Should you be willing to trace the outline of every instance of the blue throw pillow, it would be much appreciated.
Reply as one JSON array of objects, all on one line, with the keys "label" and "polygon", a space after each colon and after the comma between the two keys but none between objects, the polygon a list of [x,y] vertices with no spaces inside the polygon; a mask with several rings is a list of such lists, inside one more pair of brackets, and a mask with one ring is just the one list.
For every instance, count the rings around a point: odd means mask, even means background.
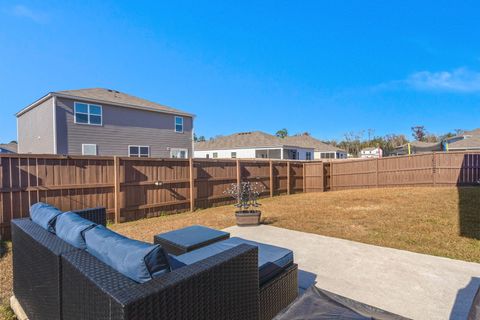
[{"label": "blue throw pillow", "polygon": [[103,262],[124,275],[137,282],[143,283],[170,271],[167,255],[159,245],[155,245],[127,238],[108,229],[100,225],[88,230],[84,234],[88,252]]},{"label": "blue throw pillow", "polygon": [[30,216],[31,220],[39,225],[49,232],[55,233],[55,225],[56,219],[62,212],[58,209],[46,203],[39,202],[31,206],[30,211]]},{"label": "blue throw pillow", "polygon": [[57,236],[68,243],[80,249],[86,249],[86,245],[84,237],[84,232],[96,226],[95,222],[88,220],[81,217],[77,214],[72,212],[65,212],[57,217],[55,228]]}]

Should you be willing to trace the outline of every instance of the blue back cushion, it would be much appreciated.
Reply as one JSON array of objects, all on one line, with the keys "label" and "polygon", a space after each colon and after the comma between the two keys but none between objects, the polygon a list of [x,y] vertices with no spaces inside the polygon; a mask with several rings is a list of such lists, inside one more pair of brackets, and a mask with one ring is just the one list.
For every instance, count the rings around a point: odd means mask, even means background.
[{"label": "blue back cushion", "polygon": [[55,228],[57,236],[63,240],[77,248],[82,249],[86,249],[86,245],[84,237],[84,232],[96,226],[95,222],[88,220],[81,217],[77,214],[72,212],[65,212],[57,217]]},{"label": "blue back cushion", "polygon": [[170,267],[168,262],[168,258],[161,246],[147,243],[127,238],[108,229],[102,226],[97,226],[84,233],[88,252],[117,271],[137,282],[143,283],[170,271]]},{"label": "blue back cushion", "polygon": [[57,208],[45,203],[39,202],[31,206],[30,211],[30,217],[32,221],[39,225],[46,230],[50,232],[55,233],[55,225],[56,219],[62,212]]}]

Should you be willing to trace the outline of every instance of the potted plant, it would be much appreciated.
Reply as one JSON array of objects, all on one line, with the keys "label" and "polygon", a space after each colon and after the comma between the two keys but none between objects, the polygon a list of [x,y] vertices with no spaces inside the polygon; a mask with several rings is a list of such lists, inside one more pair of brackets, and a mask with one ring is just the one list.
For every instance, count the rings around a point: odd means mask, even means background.
[{"label": "potted plant", "polygon": [[224,193],[229,195],[233,197],[236,201],[235,207],[239,208],[235,212],[236,220],[238,226],[255,225],[260,225],[261,211],[257,209],[260,205],[258,202],[258,198],[265,189],[263,185],[257,182],[252,183],[250,182],[242,182],[239,184],[232,184]]}]

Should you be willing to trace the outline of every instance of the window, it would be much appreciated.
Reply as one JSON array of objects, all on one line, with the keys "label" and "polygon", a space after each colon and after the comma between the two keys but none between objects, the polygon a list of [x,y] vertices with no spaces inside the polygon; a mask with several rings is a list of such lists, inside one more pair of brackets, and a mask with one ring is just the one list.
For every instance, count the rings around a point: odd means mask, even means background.
[{"label": "window", "polygon": [[170,151],[170,157],[173,158],[187,158],[188,156],[188,150],[186,149],[175,148],[171,148]]},{"label": "window", "polygon": [[312,156],[311,152],[306,152],[306,160],[312,160]]},{"label": "window", "polygon": [[179,133],[183,133],[183,117],[175,116],[175,132]]},{"label": "window", "polygon": [[96,156],[97,154],[97,145],[95,144],[82,144],[82,155],[87,155]]},{"label": "window", "polygon": [[216,152],[213,153],[213,158],[218,158],[218,153]]},{"label": "window", "polygon": [[150,147],[148,146],[139,146],[131,145],[128,147],[129,154],[128,152],[129,157],[149,157],[150,155]]},{"label": "window", "polygon": [[237,157],[237,153],[235,152],[231,152],[231,158],[236,158]]},{"label": "window", "polygon": [[78,124],[102,125],[102,106],[98,105],[84,103],[76,102],[74,104],[74,122]]},{"label": "window", "polygon": [[209,158],[209,154],[207,152],[206,156],[207,160]]}]

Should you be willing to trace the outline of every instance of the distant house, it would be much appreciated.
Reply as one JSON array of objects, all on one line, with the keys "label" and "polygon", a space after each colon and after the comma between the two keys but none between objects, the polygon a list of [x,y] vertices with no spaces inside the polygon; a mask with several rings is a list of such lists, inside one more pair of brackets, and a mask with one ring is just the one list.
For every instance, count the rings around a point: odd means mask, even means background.
[{"label": "distant house", "polygon": [[444,149],[448,151],[461,151],[476,150],[480,150],[480,127],[478,129],[467,131],[459,135],[449,138],[445,139],[444,144]]},{"label": "distant house", "polygon": [[394,155],[398,156],[401,155],[416,154],[433,152],[438,151],[442,151],[443,146],[441,142],[433,142],[433,143],[418,141],[412,141],[414,142],[407,143],[403,145],[396,148],[387,155],[391,156]]},{"label": "distant house", "polygon": [[347,159],[347,152],[344,150],[323,142],[309,135],[304,134],[302,135],[290,136],[283,138],[287,143],[307,148],[314,148],[314,160],[327,159]]},{"label": "distant house", "polygon": [[0,154],[11,153],[9,154],[16,153],[17,153],[17,147],[18,147],[17,143],[13,142],[6,144],[0,144]]},{"label": "distant house", "polygon": [[95,88],[86,89],[51,92],[23,109],[16,114],[18,126],[18,153],[48,154],[118,156],[145,157],[164,157],[185,158],[192,155],[193,115],[189,113],[110,89]]},{"label": "distant house", "polygon": [[194,148],[194,156],[197,158],[246,158],[253,159],[257,158],[268,159],[285,159],[314,160],[314,147],[303,147],[295,144],[287,139],[284,139],[259,131],[254,132],[247,132],[237,133],[202,142],[196,142]]},{"label": "distant house", "polygon": [[383,150],[379,147],[368,147],[370,148],[365,148],[361,150],[360,155],[361,158],[381,158],[383,154]]}]

